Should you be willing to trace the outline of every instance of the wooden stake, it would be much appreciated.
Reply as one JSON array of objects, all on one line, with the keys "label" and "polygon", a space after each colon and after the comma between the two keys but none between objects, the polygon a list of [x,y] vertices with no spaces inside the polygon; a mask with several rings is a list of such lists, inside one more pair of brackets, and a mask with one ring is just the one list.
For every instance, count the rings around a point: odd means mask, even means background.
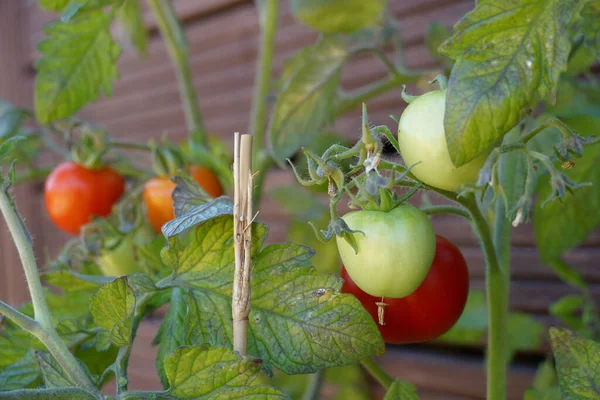
[{"label": "wooden stake", "polygon": [[242,356],[247,356],[248,320],[250,305],[251,258],[253,209],[252,201],[253,177],[251,170],[252,160],[252,136],[235,133],[234,156],[234,201],[233,216],[235,267],[232,300],[233,337],[233,348]]}]

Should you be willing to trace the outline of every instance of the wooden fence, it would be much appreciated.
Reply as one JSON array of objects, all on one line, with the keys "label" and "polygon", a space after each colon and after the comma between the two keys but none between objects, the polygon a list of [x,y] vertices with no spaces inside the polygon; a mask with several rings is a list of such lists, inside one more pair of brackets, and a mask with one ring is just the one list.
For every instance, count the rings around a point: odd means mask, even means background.
[{"label": "wooden fence", "polygon": [[[247,0],[174,0],[177,11],[184,23],[189,40],[194,81],[208,129],[231,143],[232,132],[247,129],[257,50],[257,14],[252,2]],[[85,109],[81,116],[102,124],[114,135],[142,141],[168,132],[173,139],[185,136],[185,125],[173,70],[153,20],[147,12],[146,19],[152,37],[147,60],[142,60],[134,51],[125,51],[119,62],[120,79],[111,99],[103,99]],[[485,385],[482,348],[457,349],[420,345],[405,347],[391,347],[381,361],[391,373],[415,383],[424,399],[481,399],[485,397]],[[22,0],[0,0],[0,96],[18,105],[31,106],[34,74],[33,64],[37,57],[34,44],[43,37],[42,26],[55,17]],[[547,314],[548,306],[562,296],[574,291],[554,276],[553,272],[539,261],[535,250],[531,225],[523,225],[514,230],[512,260],[511,309],[530,313],[548,324],[556,323]],[[435,20],[449,27],[474,5],[473,0],[391,0],[391,10],[402,23],[406,62],[411,69],[435,66],[424,47],[424,33],[429,23]],[[45,248],[54,255],[67,238],[51,224],[43,208],[42,184],[24,185],[16,190],[17,203],[33,233],[38,259],[43,260]],[[484,259],[468,224],[451,217],[434,217],[437,232],[449,238],[461,247],[469,263],[472,288],[484,289]],[[15,305],[27,299],[27,290],[12,243],[6,229],[0,229],[0,249],[3,263],[0,269],[0,297]],[[154,350],[150,344],[159,324],[158,320],[145,321],[134,353],[130,375],[133,388],[159,388],[154,369]],[[282,0],[281,21],[276,46],[275,71],[281,71],[284,60],[298,49],[313,42],[317,36],[308,29],[294,22],[287,1]],[[567,255],[567,260],[578,269],[591,284],[593,293],[600,298],[600,233],[594,233],[579,250]],[[519,399],[531,381],[536,365],[549,346],[546,342],[538,352],[518,355],[510,370],[510,399]],[[343,87],[353,89],[385,76],[387,70],[371,58],[358,56],[344,73]],[[391,124],[390,114],[399,115],[403,107],[399,90],[394,90],[368,103],[371,120],[376,124]],[[271,241],[284,240],[287,224],[286,215],[265,195],[260,218],[271,226]],[[357,138],[360,130],[360,110],[354,110],[338,121],[335,128],[350,138]],[[294,184],[289,171],[278,170],[270,173],[267,188]],[[382,394],[374,389],[375,399]]]}]

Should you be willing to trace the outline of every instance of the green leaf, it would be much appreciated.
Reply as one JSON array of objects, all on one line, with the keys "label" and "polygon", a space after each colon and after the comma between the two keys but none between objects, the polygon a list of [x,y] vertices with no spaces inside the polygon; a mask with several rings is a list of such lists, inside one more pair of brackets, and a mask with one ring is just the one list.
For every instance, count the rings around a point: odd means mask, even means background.
[{"label": "green leaf", "polygon": [[600,1],[596,0],[587,0],[584,7],[581,12],[582,20],[581,31],[584,36],[584,43],[586,47],[595,53],[597,59],[600,59],[600,24],[597,23],[600,18]]},{"label": "green leaf", "polygon": [[184,345],[184,319],[187,313],[187,306],[181,289],[175,288],[172,292],[170,303],[168,310],[164,317],[153,343],[159,345],[156,357],[156,366],[158,374],[164,389],[168,389],[169,385],[164,365],[164,361],[166,356],[172,353],[179,347]]},{"label": "green leaf", "polygon": [[550,334],[554,355],[556,360],[556,364],[562,396],[564,400],[596,399],[600,397],[600,344],[584,338],[573,332],[566,329],[556,328],[550,328]]},{"label": "green leaf", "polygon": [[82,389],[71,387],[71,388],[34,389],[16,390],[8,392],[0,392],[0,400],[24,399],[31,400],[62,400],[66,399],[73,400],[95,400],[96,398],[90,393]]},{"label": "green leaf", "polygon": [[9,326],[3,321],[3,326],[0,330],[0,354],[3,354],[0,358],[0,371],[6,368],[11,364],[16,362],[24,357],[31,347],[35,339],[29,333],[16,326]]},{"label": "green leaf", "polygon": [[540,322],[532,316],[522,313],[514,312],[509,315],[508,322],[508,332],[509,352],[514,353],[520,351],[530,351],[540,349],[545,331],[546,327]]},{"label": "green leaf", "polygon": [[476,8],[465,16],[455,27],[455,35],[443,44],[439,51],[456,60],[450,77],[444,125],[451,158],[456,166],[463,165],[491,147],[526,116],[543,98],[554,98],[560,73],[565,70],[571,45],[567,29],[582,4],[582,0],[482,0],[477,2]]},{"label": "green leaf", "polygon": [[39,6],[49,11],[58,12],[60,12],[64,10],[70,2],[72,0],[39,0]]},{"label": "green leaf", "polygon": [[556,387],[552,387],[544,389],[530,388],[527,389],[524,395],[524,400],[561,400],[561,394],[560,389],[557,385]]},{"label": "green leaf", "polygon": [[43,273],[41,277],[48,283],[59,288],[65,292],[69,292],[92,291],[97,290],[100,285],[108,283],[112,281],[112,278],[103,276],[85,275],[79,274],[75,272],[64,270],[60,271],[56,271]]},{"label": "green leaf", "polygon": [[54,358],[49,354],[42,352],[37,352],[36,355],[41,370],[45,388],[72,387],[73,385],[65,375],[62,368]]},{"label": "green leaf", "polygon": [[131,338],[133,314],[135,306],[135,296],[133,291],[127,283],[127,277],[120,277],[109,283],[102,286],[96,295],[92,295],[90,299],[90,311],[97,325],[111,332],[111,341],[117,346],[125,346],[131,343]]},{"label": "green leaf", "polygon": [[306,222],[321,218],[324,213],[328,213],[328,208],[324,203],[322,198],[315,195],[315,193],[298,185],[283,187],[277,187],[271,190],[269,194],[286,213],[303,222],[308,226]]},{"label": "green leaf", "polygon": [[482,291],[470,290],[465,309],[456,324],[446,333],[438,339],[441,342],[459,345],[480,345],[485,335],[488,324],[488,316],[485,295]]},{"label": "green leaf", "polygon": [[384,400],[417,400],[420,398],[417,394],[415,386],[405,381],[399,380],[395,380],[390,387],[385,395]]},{"label": "green leaf", "polygon": [[[260,251],[266,231],[263,225],[253,224],[253,269],[251,307],[249,319],[249,354],[262,358],[267,368],[273,366],[287,373],[309,373],[325,367],[348,365],[361,359],[384,351],[384,344],[373,320],[353,296],[339,293],[342,282],[338,277],[318,274],[309,264],[308,260],[312,255],[311,249],[291,244],[270,245]],[[177,238],[170,239],[170,247],[163,250],[163,261],[174,268],[174,284],[193,289],[186,297],[189,312],[185,320],[187,339],[192,344],[205,343],[232,348],[231,300],[234,268],[232,217],[218,217],[207,222],[196,230],[194,242],[182,246]]]},{"label": "green leaf", "polygon": [[442,43],[451,36],[451,31],[445,26],[437,22],[432,22],[428,27],[425,36],[425,45],[430,55],[437,61],[441,63],[444,67],[451,68],[453,64],[452,60],[442,54],[438,50]]},{"label": "green leaf", "polygon": [[[565,252],[577,246],[583,242],[590,232],[594,230],[600,222],[600,178],[600,168],[596,168],[600,162],[600,145],[592,145],[585,148],[584,156],[575,161],[575,166],[564,173],[574,182],[592,182],[592,186],[579,189],[566,195],[561,201],[554,201],[542,207],[543,200],[548,197],[552,189],[548,177],[542,180],[538,188],[538,199],[534,214],[534,228],[536,241],[542,261],[549,262],[559,258]],[[567,125],[580,134],[590,134],[597,133],[598,126],[600,126],[600,118],[579,118],[564,120]]]},{"label": "green leaf", "polygon": [[43,40],[37,45],[42,57],[37,66],[37,73],[35,88],[35,112],[39,123],[47,124],[71,116],[86,104],[97,100],[101,91],[108,96],[112,95],[113,84],[118,75],[116,64],[120,51],[118,46],[112,39],[110,33],[110,18],[101,11],[79,12],[69,23],[55,22],[46,27],[45,31],[49,38]]},{"label": "green leaf", "polygon": [[126,0],[120,8],[117,15],[120,24],[126,29],[129,40],[142,56],[146,56],[148,47],[149,37],[148,30],[144,22],[143,13],[139,0]]},{"label": "green leaf", "polygon": [[269,148],[272,156],[280,162],[291,156],[301,147],[311,142],[313,138],[319,134],[324,124],[330,119],[335,92],[340,80],[340,71],[349,56],[343,41],[336,37],[323,37],[308,51],[302,51],[304,57],[294,57],[295,65],[287,67],[294,72],[279,94],[269,126],[268,133]]},{"label": "green leaf", "polygon": [[276,389],[255,384],[260,371],[261,361],[250,357],[241,358],[238,354],[228,349],[211,347],[207,344],[196,346],[181,347],[165,360],[165,368],[170,386],[169,395],[182,398],[206,399],[223,398],[232,399],[250,396],[258,396],[262,399],[284,399],[284,395]]},{"label": "green leaf", "polygon": [[10,137],[16,135],[19,131],[24,121],[31,114],[28,110],[14,107],[0,98],[0,138]]},{"label": "green leaf", "polygon": [[3,391],[21,389],[29,387],[40,379],[40,370],[34,352],[30,350],[24,354],[22,358],[15,362],[0,370],[0,393]]},{"label": "green leaf", "polygon": [[176,218],[166,223],[162,228],[163,235],[168,238],[178,235],[195,226],[197,226],[213,218],[224,215],[232,215],[233,211],[233,205],[231,201],[228,197],[223,196],[214,200],[192,207],[186,212],[175,217]]}]

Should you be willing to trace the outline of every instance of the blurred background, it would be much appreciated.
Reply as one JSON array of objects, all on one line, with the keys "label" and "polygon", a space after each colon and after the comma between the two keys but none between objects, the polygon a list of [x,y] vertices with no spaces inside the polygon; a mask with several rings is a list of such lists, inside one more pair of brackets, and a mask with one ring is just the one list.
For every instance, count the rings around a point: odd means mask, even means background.
[{"label": "blurred background", "polygon": [[[251,0],[174,0],[175,7],[185,26],[189,42],[193,73],[203,115],[209,132],[232,144],[234,131],[244,131],[248,124],[257,53],[258,16]],[[175,76],[167,53],[150,13],[146,13],[146,22],[152,38],[146,59],[126,48],[118,63],[121,79],[117,82],[113,96],[86,107],[80,115],[103,126],[114,136],[143,142],[166,133],[174,140],[184,138],[186,131]],[[425,344],[390,348],[382,362],[389,373],[415,383],[423,399],[481,399],[485,397],[483,343],[479,346],[457,346]],[[33,1],[15,0],[0,0],[0,97],[18,106],[32,107],[35,54],[35,45],[43,36],[42,27],[57,16],[38,9]],[[548,305],[574,290],[557,279],[551,269],[540,263],[535,247],[531,224],[514,229],[512,260],[511,309],[531,314],[548,326],[556,323],[548,314]],[[424,35],[430,23],[437,22],[449,28],[474,6],[474,0],[390,0],[390,9],[401,22],[405,52],[405,62],[409,68],[431,68],[437,65],[425,48]],[[42,266],[47,254],[54,256],[68,238],[50,222],[43,205],[43,182],[19,186],[15,191],[17,203],[33,235],[36,254]],[[484,260],[475,238],[466,222],[450,216],[438,216],[433,219],[437,232],[459,245],[469,264],[472,288],[484,290]],[[146,322],[140,330],[129,373],[133,389],[160,389],[154,369],[154,351],[150,343],[156,332],[160,315]],[[3,262],[0,268],[0,298],[15,306],[29,298],[13,244],[6,229],[0,230],[0,250]],[[281,71],[284,60],[297,50],[314,42],[317,34],[293,21],[288,2],[282,0],[280,26],[277,37],[275,64],[276,75]],[[531,382],[536,367],[550,348],[545,336],[538,349],[517,354],[510,369],[509,398],[520,399]],[[583,246],[566,257],[567,261],[582,273],[591,286],[594,296],[600,299],[600,231],[590,236]],[[352,89],[386,76],[386,69],[373,58],[358,56],[344,72],[343,88]],[[386,124],[395,130],[390,114],[400,115],[404,105],[398,88],[367,104],[372,124]],[[260,219],[270,225],[270,241],[285,241],[288,224],[286,215],[267,192],[260,207]],[[339,120],[334,129],[355,141],[360,131],[360,112],[357,108]],[[290,171],[274,170],[267,180],[267,190],[295,183]],[[424,90],[425,86],[412,87],[412,92]]]}]

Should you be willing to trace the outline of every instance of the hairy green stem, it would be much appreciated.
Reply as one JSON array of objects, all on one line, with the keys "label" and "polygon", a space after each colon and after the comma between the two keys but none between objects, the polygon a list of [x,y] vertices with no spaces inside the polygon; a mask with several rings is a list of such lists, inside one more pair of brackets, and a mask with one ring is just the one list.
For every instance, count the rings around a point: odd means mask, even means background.
[{"label": "hairy green stem", "polygon": [[386,390],[389,389],[393,382],[394,381],[384,369],[371,358],[361,360],[361,364],[373,378],[375,378]]},{"label": "hairy green stem", "polygon": [[0,194],[0,208],[16,246],[22,263],[29,289],[34,311],[35,320],[40,328],[29,332],[38,338],[47,348],[61,366],[74,385],[89,391],[98,398],[103,399],[101,394],[57,333],[53,325],[41,283],[30,237],[26,230],[24,223],[17,211],[6,189],[1,189]]},{"label": "hairy green stem", "polygon": [[148,0],[148,3],[162,35],[176,71],[178,84],[183,103],[187,126],[190,135],[189,139],[191,152],[206,145],[206,132],[197,97],[196,91],[193,84],[193,79],[189,59],[188,45],[185,34],[170,0]]},{"label": "hairy green stem", "polygon": [[487,363],[487,400],[506,400],[507,368],[506,360],[508,343],[507,336],[508,312],[507,301],[507,284],[504,272],[499,264],[498,253],[495,247],[492,232],[488,223],[477,204],[473,196],[469,195],[468,200],[461,203],[470,211],[475,231],[479,238],[484,252],[486,264],[486,291],[488,314],[488,340]]},{"label": "hairy green stem", "polygon": [[114,147],[118,147],[118,148],[135,150],[146,151],[152,151],[152,147],[150,145],[143,143],[138,143],[125,140],[117,139],[112,138],[110,143]]},{"label": "hairy green stem", "polygon": [[320,397],[320,391],[324,378],[324,370],[320,370],[310,376],[308,384],[306,389],[302,397],[302,400],[318,400]]},{"label": "hairy green stem", "polygon": [[[264,139],[267,123],[267,97],[269,93],[273,64],[279,9],[279,0],[264,0],[262,8],[259,7],[260,22],[261,32],[259,49],[259,55],[257,63],[249,133],[254,135],[254,147],[257,151],[261,151],[264,147]],[[258,165],[259,157],[253,157],[256,161],[254,166]]]},{"label": "hairy green stem", "polygon": [[270,169],[275,163],[273,159],[267,155],[264,151],[259,151],[257,155],[253,158],[258,160],[255,171],[257,174],[254,180],[253,203],[258,209],[262,196],[263,192],[263,188],[265,180]]},{"label": "hairy green stem", "polygon": [[29,317],[0,300],[0,313],[9,319],[23,329],[30,332],[38,331],[40,328],[38,323],[33,319]]}]

